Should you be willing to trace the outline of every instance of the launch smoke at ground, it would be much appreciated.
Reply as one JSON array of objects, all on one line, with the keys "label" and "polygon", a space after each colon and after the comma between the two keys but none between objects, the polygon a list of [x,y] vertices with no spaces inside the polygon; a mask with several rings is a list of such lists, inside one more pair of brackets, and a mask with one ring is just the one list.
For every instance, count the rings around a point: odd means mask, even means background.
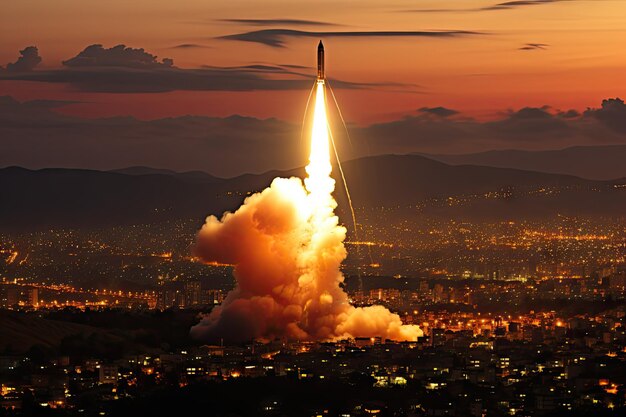
[{"label": "launch smoke at ground", "polygon": [[347,295],[340,286],[344,279],[339,267],[347,254],[343,242],[347,233],[334,213],[336,203],[332,195],[335,185],[331,172],[329,136],[324,95],[326,90],[322,79],[317,83],[309,163],[306,168],[307,176],[303,183],[299,178],[276,178],[268,188],[247,198],[242,206],[233,213],[225,213],[221,220],[213,216],[208,217],[197,238],[195,254],[204,261],[233,264],[237,287],[231,291],[223,302],[191,329],[192,336],[200,339],[236,342],[259,338],[272,339],[278,337],[302,340],[329,340],[352,337],[381,337],[398,340],[414,340],[423,333],[418,326],[403,325],[399,316],[380,306],[358,308],[350,305]]}]

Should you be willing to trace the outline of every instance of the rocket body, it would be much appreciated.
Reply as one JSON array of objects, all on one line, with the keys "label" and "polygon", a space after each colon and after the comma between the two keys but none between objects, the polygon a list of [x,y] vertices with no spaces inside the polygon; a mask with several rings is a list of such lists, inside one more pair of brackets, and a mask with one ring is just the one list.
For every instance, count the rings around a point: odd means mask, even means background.
[{"label": "rocket body", "polygon": [[317,79],[318,81],[326,79],[325,78],[325,64],[324,47],[322,42],[321,39],[318,46],[317,65]]}]

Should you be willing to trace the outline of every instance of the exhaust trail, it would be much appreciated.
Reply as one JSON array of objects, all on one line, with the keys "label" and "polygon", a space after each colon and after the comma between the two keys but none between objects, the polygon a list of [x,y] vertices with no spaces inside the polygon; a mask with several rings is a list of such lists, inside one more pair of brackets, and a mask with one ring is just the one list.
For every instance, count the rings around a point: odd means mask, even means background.
[{"label": "exhaust trail", "polygon": [[342,124],[345,130],[346,135],[348,139],[349,144],[352,146],[352,141],[344,118],[337,100],[336,99],[334,92],[330,84],[327,81],[327,85],[333,99],[334,103],[339,115],[342,122]]},{"label": "exhaust trail", "polygon": [[[336,158],[346,193],[347,199],[350,207],[355,233],[355,239],[359,242],[358,231],[358,224],[356,218],[355,212],[351,197],[349,193],[347,181],[342,168],[338,153],[332,133],[329,128],[330,135]],[[326,83],[330,92],[344,128],[346,135],[351,146],[353,145],[347,126],[333,91],[327,80]],[[371,248],[369,245],[366,245],[367,248],[370,265],[374,264]],[[362,278],[359,272],[359,289],[362,290]],[[360,252],[359,245],[357,245],[357,252]]]},{"label": "exhaust trail", "polygon": [[305,109],[303,116],[301,128],[301,133],[300,137],[301,143],[304,139],[304,132],[306,123],[306,119],[308,112],[308,110],[312,95],[315,90],[315,83],[311,88],[306,102]]}]

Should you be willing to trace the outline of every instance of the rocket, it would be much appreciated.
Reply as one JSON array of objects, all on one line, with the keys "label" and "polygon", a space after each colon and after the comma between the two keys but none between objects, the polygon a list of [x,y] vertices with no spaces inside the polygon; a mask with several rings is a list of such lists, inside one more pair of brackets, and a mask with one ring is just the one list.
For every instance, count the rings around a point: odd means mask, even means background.
[{"label": "rocket", "polygon": [[317,80],[322,82],[325,78],[325,72],[324,51],[324,47],[322,42],[321,39],[318,46],[317,59]]}]

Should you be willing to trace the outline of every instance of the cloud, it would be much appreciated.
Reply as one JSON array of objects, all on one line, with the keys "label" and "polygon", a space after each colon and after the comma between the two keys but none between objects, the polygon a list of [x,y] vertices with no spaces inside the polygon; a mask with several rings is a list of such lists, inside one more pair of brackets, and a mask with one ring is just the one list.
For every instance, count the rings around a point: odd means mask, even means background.
[{"label": "cloud", "polygon": [[544,106],[539,108],[535,107],[525,107],[517,111],[509,111],[508,113],[510,119],[526,120],[531,119],[542,119],[544,120],[552,118],[552,114],[549,112],[550,106]]},{"label": "cloud", "polygon": [[[196,69],[160,68],[135,69],[120,67],[95,67],[93,68],[61,69],[18,74],[14,76],[0,75],[0,79],[47,82],[52,83],[66,83],[78,90],[82,91],[104,93],[159,93],[179,90],[202,91],[239,91],[307,89],[311,80],[290,78],[274,79],[264,76],[263,72],[252,69],[204,68]],[[358,88],[356,84],[346,84]]]},{"label": "cloud", "polygon": [[554,139],[572,134],[573,127],[564,120],[557,114],[554,114],[549,111],[549,107],[546,106],[541,108],[530,107],[526,107],[516,111],[509,112],[507,117],[500,120],[489,122],[484,125],[488,130],[501,134],[506,134],[507,137],[521,141],[533,141],[540,137],[550,137]]},{"label": "cloud", "polygon": [[305,31],[286,29],[266,29],[223,36],[219,39],[234,40],[247,42],[260,43],[268,46],[277,47],[284,47],[285,43],[285,38],[333,38],[337,37],[350,38],[400,37],[422,37],[449,38],[473,35],[478,35],[482,34],[478,32],[456,30],[444,31],[327,31],[323,32]]},{"label": "cloud", "polygon": [[198,44],[188,43],[183,43],[185,44],[181,44],[173,46],[169,49],[198,49],[211,48],[210,46]]},{"label": "cloud", "polygon": [[136,68],[140,69],[145,68],[171,68],[173,65],[173,59],[165,58],[159,63],[156,56],[146,52],[143,48],[133,48],[122,45],[118,45],[107,49],[99,44],[94,44],[87,47],[76,56],[62,62],[64,66],[73,68],[80,67],[113,67]]},{"label": "cloud", "polygon": [[[17,165],[34,168],[49,167],[65,167],[111,169],[137,165],[163,167],[183,171],[190,167],[224,176],[233,176],[248,172],[263,172],[269,169],[288,169],[304,164],[306,160],[299,138],[300,126],[274,119],[258,119],[250,117],[234,116],[224,118],[196,116],[188,116],[144,121],[129,117],[86,119],[61,114],[53,111],[51,102],[21,102],[6,96],[0,98],[0,166]],[[56,102],[57,106],[70,103]]]},{"label": "cloud", "polygon": [[[29,137],[31,133],[24,130],[33,127],[43,135],[45,129],[54,128],[67,125],[71,118],[52,111],[51,110],[76,103],[72,101],[48,100],[39,100],[20,102],[9,96],[0,96],[0,139],[0,153],[8,152],[12,149],[21,148],[19,141],[22,137]],[[12,144],[13,139],[17,142]],[[49,133],[54,136],[53,132]]]},{"label": "cloud", "polygon": [[509,1],[486,7],[481,10],[499,10],[516,8],[526,6],[534,6],[538,5],[554,3],[568,1],[572,0],[519,0],[515,1]]},{"label": "cloud", "polygon": [[528,43],[518,49],[521,50],[545,50],[547,49],[549,45],[548,44],[536,43]]},{"label": "cloud", "polygon": [[250,64],[248,65],[232,66],[224,67],[204,66],[203,68],[215,69],[232,70],[240,70],[258,72],[283,73],[286,73],[299,75],[306,76],[306,74],[297,73],[290,70],[286,70],[286,66],[267,64]]},{"label": "cloud", "polygon": [[559,116],[565,119],[572,119],[580,117],[581,113],[576,110],[570,109],[571,110],[562,111],[558,112]]},{"label": "cloud", "polygon": [[62,100],[40,99],[35,99],[37,100],[32,100],[21,103],[25,106],[32,108],[44,110],[61,108],[70,105],[83,103],[82,101],[68,100]]},{"label": "cloud", "polygon": [[[141,49],[130,48],[120,45],[107,49],[99,45],[90,45],[74,57],[63,61],[63,68],[37,71],[5,71],[0,74],[0,80],[35,81],[53,83],[65,83],[80,91],[104,93],[157,93],[181,90],[194,91],[244,91],[267,90],[306,90],[310,88],[314,75],[312,71],[300,72],[294,67],[271,65],[253,65],[230,67],[216,67],[208,66],[191,69],[185,69],[174,66],[173,60],[165,58],[159,61],[157,57]],[[363,83],[331,80],[336,88],[355,89],[384,88],[388,87],[414,89],[416,86],[394,83]]]},{"label": "cloud", "polygon": [[[287,169],[304,165],[307,156],[300,140],[300,125],[279,120],[236,116],[224,118],[199,116],[188,116],[144,121],[129,117],[86,119],[59,114],[54,109],[74,102],[44,101],[19,102],[9,97],[0,97],[0,166],[19,165],[31,168],[64,167],[111,169],[140,165],[171,169],[179,171],[201,170],[225,177],[238,175],[245,172],[262,172],[275,169]],[[333,129],[342,159],[379,154],[403,154],[417,152],[439,154],[478,152],[493,149],[524,149],[528,150],[555,149],[579,145],[626,144],[626,106],[621,99],[606,99],[600,108],[590,108],[582,114],[573,110],[558,111],[547,107],[528,107],[504,113],[494,120],[482,121],[469,118],[444,107],[426,107],[414,114],[398,120],[350,129],[351,147],[340,126]]]},{"label": "cloud", "polygon": [[459,113],[458,111],[439,106],[440,107],[423,107],[418,110],[420,112],[426,114],[428,114],[439,117],[449,117],[455,115]]},{"label": "cloud", "polygon": [[511,1],[493,4],[489,6],[474,8],[449,8],[427,9],[419,9],[403,10],[400,12],[425,13],[437,13],[460,12],[475,12],[488,11],[507,10],[527,6],[534,6],[553,3],[569,1],[575,1],[573,0],[522,0],[518,1]]},{"label": "cloud", "polygon": [[528,107],[504,113],[496,120],[482,121],[466,118],[433,117],[432,108],[396,121],[371,125],[351,133],[352,141],[362,143],[354,148],[364,149],[360,155],[392,153],[402,154],[415,152],[438,153],[465,153],[496,149],[554,149],[578,145],[613,144],[626,144],[626,108],[619,98],[604,101],[601,109],[590,109],[582,115],[574,110],[556,111],[547,106],[541,107]]},{"label": "cloud", "polygon": [[280,66],[287,68],[300,69],[310,69],[314,67],[300,65],[292,64],[281,64]]},{"label": "cloud", "polygon": [[438,9],[418,9],[400,10],[397,12],[402,13],[439,13],[460,12],[467,12],[478,11],[482,9],[472,9],[444,8],[440,8]]},{"label": "cloud", "polygon": [[589,117],[595,118],[605,124],[614,131],[621,133],[626,133],[626,106],[623,100],[619,98],[604,99],[600,109],[588,109],[584,114]]},{"label": "cloud", "polygon": [[223,22],[248,25],[255,26],[275,26],[279,25],[296,26],[338,26],[337,24],[326,22],[308,20],[292,19],[219,19],[219,21]]},{"label": "cloud", "polygon": [[20,55],[15,63],[8,63],[6,66],[6,71],[12,73],[29,72],[33,70],[42,60],[42,59],[39,55],[37,47],[33,46],[29,46],[20,51]]}]

